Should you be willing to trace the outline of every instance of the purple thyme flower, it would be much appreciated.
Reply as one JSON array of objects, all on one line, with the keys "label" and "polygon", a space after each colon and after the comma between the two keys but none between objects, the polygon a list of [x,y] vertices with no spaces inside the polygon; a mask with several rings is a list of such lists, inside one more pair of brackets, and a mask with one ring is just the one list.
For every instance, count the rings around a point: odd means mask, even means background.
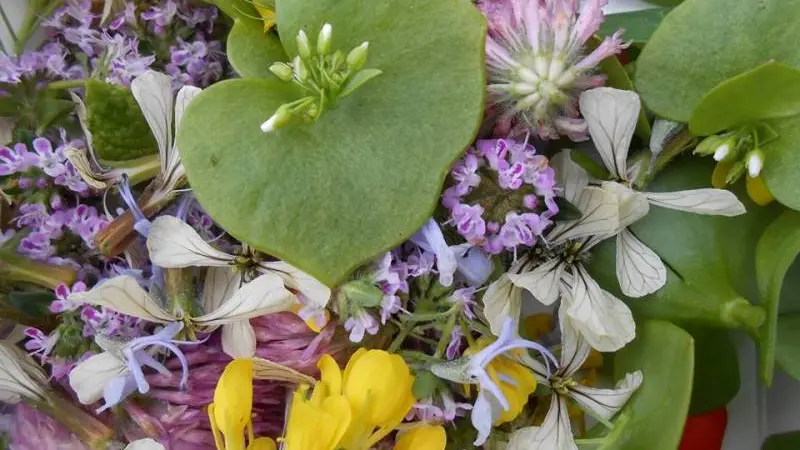
[{"label": "purple thyme flower", "polygon": [[457,358],[461,355],[462,349],[462,343],[464,336],[461,330],[461,327],[457,325],[453,329],[451,333],[450,340],[446,349],[445,357],[449,360],[453,360]]},{"label": "purple thyme flower", "polygon": [[141,18],[146,21],[151,23],[154,31],[157,35],[163,36],[166,32],[167,27],[171,24],[178,11],[177,4],[172,0],[168,0],[161,6],[153,6],[149,9],[141,14]]},{"label": "purple thyme flower", "polygon": [[350,341],[357,344],[363,340],[365,333],[369,333],[371,336],[377,334],[379,327],[377,320],[367,312],[362,310],[354,313],[351,317],[347,319],[344,325],[345,330],[350,331]]},{"label": "purple thyme flower", "polygon": [[42,138],[41,137],[33,140],[33,147],[38,156],[39,160],[37,164],[45,173],[51,177],[58,177],[66,172],[65,162],[67,160],[62,151],[54,151],[52,144],[48,139]]},{"label": "purple thyme flower", "polygon": [[8,55],[0,53],[0,83],[6,83],[15,84],[20,82],[21,80],[22,71],[15,61]]},{"label": "purple thyme flower", "polygon": [[35,260],[46,260],[55,254],[56,249],[51,243],[50,236],[48,233],[36,231],[31,233],[20,241],[18,252],[23,255]]},{"label": "purple thyme flower", "polygon": [[381,304],[381,324],[386,324],[389,318],[401,310],[402,305],[400,299],[397,295],[392,295],[388,294],[383,297]]},{"label": "purple thyme flower", "polygon": [[50,311],[57,314],[78,309],[80,305],[68,299],[70,293],[85,292],[87,289],[86,283],[79,281],[73,285],[71,289],[65,284],[61,284],[55,289],[56,299],[49,306]]},{"label": "purple thyme flower", "polygon": [[461,307],[461,309],[465,316],[473,321],[476,317],[474,310],[476,303],[474,299],[476,288],[474,287],[468,287],[454,290],[449,299],[452,303],[457,304]]},{"label": "purple thyme flower", "polygon": [[13,148],[7,147],[0,148],[0,176],[5,176],[17,173],[21,173],[26,171],[38,162],[38,157],[29,151],[26,145],[22,143],[16,143]]},{"label": "purple thyme flower", "polygon": [[608,37],[590,54],[585,55],[585,45],[599,28],[604,19],[602,8],[608,0],[588,0],[583,2],[579,12],[576,0],[482,0],[479,5],[491,26],[486,42],[486,52],[489,71],[489,90],[490,102],[498,107],[501,113],[500,121],[504,130],[513,126],[512,133],[522,135],[531,131],[543,139],[552,139],[564,134],[574,140],[585,140],[587,136],[586,123],[578,117],[577,99],[581,91],[602,84],[603,78],[591,73],[603,59],[621,52],[626,46],[622,43],[620,31]]},{"label": "purple thyme flower", "polygon": [[399,259],[392,252],[388,252],[380,259],[376,272],[372,275],[375,282],[382,290],[385,294],[394,294],[399,291],[406,293],[409,291],[407,279],[409,275],[407,264]]},{"label": "purple thyme flower", "polygon": [[58,334],[54,333],[49,336],[37,328],[29,327],[25,329],[24,333],[27,338],[24,344],[24,348],[28,351],[30,355],[38,358],[43,362],[45,362],[49,356],[58,340]]},{"label": "purple thyme flower", "polygon": [[439,275],[440,283],[444,286],[448,286],[452,285],[454,275],[457,269],[457,262],[453,250],[449,247],[437,222],[432,217],[423,225],[419,231],[412,236],[410,240],[424,250],[434,254],[436,258],[436,264]]}]

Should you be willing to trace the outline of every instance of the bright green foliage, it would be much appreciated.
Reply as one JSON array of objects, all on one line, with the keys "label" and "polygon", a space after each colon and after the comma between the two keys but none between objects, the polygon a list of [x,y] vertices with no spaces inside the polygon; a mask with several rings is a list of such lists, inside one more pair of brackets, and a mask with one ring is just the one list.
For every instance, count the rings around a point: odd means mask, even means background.
[{"label": "bright green foliage", "polygon": [[157,148],[155,140],[140,108],[129,89],[92,79],[87,82],[86,97],[87,118],[89,131],[92,133],[93,145],[100,159],[114,161],[121,161],[135,159],[155,152]]}]

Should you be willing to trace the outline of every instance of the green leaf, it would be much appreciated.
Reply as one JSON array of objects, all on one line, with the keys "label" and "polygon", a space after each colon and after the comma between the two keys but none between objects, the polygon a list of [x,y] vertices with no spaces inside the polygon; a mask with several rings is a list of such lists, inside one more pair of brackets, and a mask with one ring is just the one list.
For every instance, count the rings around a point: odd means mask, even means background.
[{"label": "green leaf", "polygon": [[[615,240],[606,241],[594,249],[590,266],[592,273],[604,288],[626,301],[634,313],[641,318],[654,318],[668,320],[678,323],[730,328],[741,327],[755,334],[765,316],[762,307],[751,305],[746,299],[758,299],[755,277],[755,252],[757,241],[763,231],[782,209],[776,203],[765,208],[754,205],[743,192],[742,186],[737,186],[735,191],[749,213],[736,217],[725,217],[700,215],[652,206],[647,216],[630,227],[639,239],[658,254],[667,267],[667,284],[658,291],[639,300],[623,297],[616,277]],[[709,187],[713,166],[707,158],[685,157],[676,160],[656,177],[646,190],[656,192],[664,192]]]},{"label": "green leaf", "polygon": [[767,312],[767,319],[760,331],[761,342],[760,363],[760,375],[762,380],[767,386],[771,385],[774,372],[775,350],[775,344],[777,335],[779,304],[783,281],[788,270],[800,251],[800,212],[787,210],[780,216],[766,229],[758,243],[756,254],[756,272],[759,291]]},{"label": "green leaf", "polygon": [[316,0],[278,1],[278,29],[291,58],[294,54],[294,38],[301,27],[314,36],[325,21],[333,25],[333,48],[347,50],[369,41],[368,67],[384,71],[311,124],[291,124],[273,133],[263,134],[258,127],[282,104],[300,97],[295,88],[281,82],[250,78],[224,81],[205,90],[189,105],[177,136],[189,182],[205,210],[231,234],[257,248],[289,262],[331,286],[341,282],[353,269],[412,235],[433,212],[448,168],[472,142],[483,115],[485,21],[471,3],[460,0],[376,0],[365,4],[359,0],[320,2]]},{"label": "green leaf", "polygon": [[783,370],[789,375],[800,381],[800,314],[788,314],[779,316],[777,322],[777,332],[775,350],[775,359]]},{"label": "green leaf", "polygon": [[693,341],[689,334],[673,324],[662,321],[645,321],[638,326],[636,339],[617,353],[614,358],[615,379],[620,379],[627,373],[640,369],[643,374],[643,383],[614,421],[615,426],[608,434],[600,450],[627,450],[631,449],[674,450],[678,447],[691,398],[694,360]]},{"label": "green leaf", "polygon": [[648,3],[661,6],[676,6],[682,3],[685,0],[644,0]]},{"label": "green leaf", "polygon": [[416,399],[423,399],[431,397],[434,393],[439,382],[437,377],[432,372],[425,370],[418,370],[415,375],[414,383],[412,389],[413,394]]},{"label": "green leaf", "polygon": [[772,61],[751,70],[724,81],[705,94],[693,112],[689,123],[690,131],[696,135],[709,135],[738,126],[767,119],[791,116],[800,113],[800,70]]},{"label": "green leaf", "polygon": [[344,97],[352,93],[370,80],[382,74],[382,71],[377,69],[365,69],[358,72],[344,85],[340,96]]},{"label": "green leaf", "polygon": [[800,446],[800,431],[796,431],[794,432],[772,435],[767,438],[762,445],[761,450],[797,450]]},{"label": "green leaf", "polygon": [[736,349],[727,330],[723,330],[701,327],[684,328],[693,336],[695,344],[695,363],[692,396],[689,415],[698,415],[712,411],[729,404],[739,391],[740,385],[738,358]]},{"label": "green leaf", "polygon": [[800,115],[787,118],[774,120],[767,122],[777,131],[779,138],[762,147],[765,157],[765,164],[761,175],[768,189],[777,200],[784,205],[796,210],[800,210],[800,186],[797,182],[797,175],[800,171],[800,150],[797,145],[800,141]]},{"label": "green leaf", "polygon": [[134,159],[157,152],[157,146],[156,142],[140,108],[129,89],[92,79],[87,81],[86,96],[87,119],[89,131],[92,135],[94,148],[99,158],[106,160],[117,161]]},{"label": "green leaf", "polygon": [[[703,96],[723,81],[773,60],[800,69],[800,53],[796,44],[800,39],[800,27],[793,26],[800,21],[800,0],[687,0],[670,12],[648,42],[637,61],[636,84],[645,104],[658,115],[680,122],[688,122],[694,109],[700,102]],[[774,86],[762,86],[760,90],[774,89]]]},{"label": "green leaf", "polygon": [[287,56],[275,32],[265,32],[262,23],[255,24],[249,21],[236,20],[228,36],[227,47],[227,56],[235,71],[243,77],[251,77],[274,78],[273,74],[269,71],[269,67],[276,62],[287,61]]},{"label": "green leaf", "polygon": [[637,43],[643,43],[649,40],[651,36],[659,26],[663,19],[672,8],[654,8],[643,10],[607,15],[598,33],[603,36],[610,36],[620,29],[625,29],[624,37],[626,41],[631,40]]},{"label": "green leaf", "polygon": [[24,315],[28,317],[40,319],[45,316],[51,315],[49,307],[55,297],[51,291],[34,291],[30,292],[11,292],[9,295],[9,304]]},{"label": "green leaf", "polygon": [[251,0],[206,0],[207,2],[215,5],[227,15],[236,20],[253,24],[262,24],[258,13]]}]

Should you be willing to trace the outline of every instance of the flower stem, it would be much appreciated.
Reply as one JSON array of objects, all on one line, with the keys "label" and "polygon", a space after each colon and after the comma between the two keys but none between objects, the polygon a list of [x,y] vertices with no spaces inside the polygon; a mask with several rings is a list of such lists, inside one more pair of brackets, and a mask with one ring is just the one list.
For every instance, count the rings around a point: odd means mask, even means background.
[{"label": "flower stem", "polygon": [[658,154],[652,164],[650,170],[641,170],[639,177],[634,183],[636,186],[643,187],[651,180],[676,157],[691,146],[692,143],[696,138],[686,129],[675,136],[659,155]]},{"label": "flower stem", "polygon": [[443,356],[451,337],[454,328],[457,320],[460,314],[456,311],[457,312],[452,313],[447,322],[440,338],[436,349],[434,355],[435,358],[440,358]]},{"label": "flower stem", "polygon": [[393,353],[397,352],[404,341],[409,334],[416,327],[416,322],[409,320],[404,323],[399,332],[390,345],[388,349],[389,352]]},{"label": "flower stem", "polygon": [[20,256],[10,257],[0,254],[0,275],[9,280],[17,282],[30,283],[50,289],[54,289],[61,284],[71,284],[76,278],[76,274],[75,270],[68,266],[60,265],[53,265],[35,261],[29,260]]},{"label": "flower stem", "polygon": [[78,80],[67,80],[55,81],[48,84],[47,88],[51,90],[59,90],[77,88],[84,88],[87,81],[88,80],[82,79]]}]

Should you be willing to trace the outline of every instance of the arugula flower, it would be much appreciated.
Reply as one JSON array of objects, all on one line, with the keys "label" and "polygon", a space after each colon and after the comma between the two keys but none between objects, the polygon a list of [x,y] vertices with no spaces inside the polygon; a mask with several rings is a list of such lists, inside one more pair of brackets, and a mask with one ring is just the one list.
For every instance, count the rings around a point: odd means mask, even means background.
[{"label": "arugula flower", "polygon": [[615,232],[617,253],[617,276],[623,293],[630,297],[641,297],[655,292],[666,283],[666,269],[660,258],[631,232],[628,227],[648,214],[650,205],[699,214],[727,216],[736,216],[746,213],[743,204],[728,190],[707,188],[663,193],[647,192],[634,190],[634,182],[641,165],[627,166],[629,149],[641,108],[640,97],[634,92],[609,88],[598,88],[584,92],[580,98],[580,107],[587,123],[593,141],[606,167],[615,181],[601,181],[601,188],[618,195],[620,208],[619,230]]}]

